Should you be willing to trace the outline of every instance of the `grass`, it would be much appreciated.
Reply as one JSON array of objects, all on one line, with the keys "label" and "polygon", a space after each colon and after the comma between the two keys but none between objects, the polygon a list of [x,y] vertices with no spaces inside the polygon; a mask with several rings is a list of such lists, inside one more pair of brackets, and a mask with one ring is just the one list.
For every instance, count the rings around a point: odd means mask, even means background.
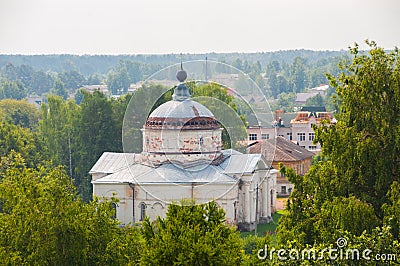
[{"label": "grass", "polygon": [[[258,224],[257,229],[257,236],[264,236],[267,234],[271,235],[271,238],[272,242],[276,241],[276,234],[275,234],[278,223],[281,216],[285,214],[285,210],[278,210],[276,213],[272,214],[272,220],[270,223],[264,224]],[[254,229],[253,231],[247,232],[243,232],[241,233],[241,237],[243,238],[250,235],[255,235]]]}]

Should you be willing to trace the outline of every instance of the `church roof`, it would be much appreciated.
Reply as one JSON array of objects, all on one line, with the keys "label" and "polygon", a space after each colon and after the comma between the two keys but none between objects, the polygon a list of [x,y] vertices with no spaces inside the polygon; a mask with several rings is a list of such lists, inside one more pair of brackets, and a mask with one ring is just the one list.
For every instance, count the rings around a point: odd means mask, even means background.
[{"label": "church roof", "polygon": [[244,173],[249,173],[249,174],[255,171],[257,167],[257,164],[261,158],[261,154],[232,154],[224,161],[219,165],[222,169],[223,172],[227,174]]},{"label": "church roof", "polygon": [[132,165],[135,161],[135,154],[131,153],[120,153],[108,152],[104,152],[102,155],[91,169],[88,174],[98,173],[102,173],[109,174],[114,173],[122,169],[127,167],[127,165]]},{"label": "church roof", "polygon": [[210,165],[206,165],[202,167],[192,168],[187,168],[183,169],[172,164],[166,164],[159,166],[161,167],[154,168],[140,164],[135,164],[122,170],[99,179],[92,183],[124,183],[147,184],[194,183],[237,183],[236,179],[220,171],[217,166]]},{"label": "church roof", "polygon": [[165,103],[161,105],[152,112],[149,117],[160,118],[184,118],[207,117],[214,117],[211,111],[203,105],[195,101],[189,99],[182,101],[178,101],[172,100]]},{"label": "church roof", "polygon": [[235,183],[237,180],[234,174],[252,174],[257,168],[257,164],[261,158],[261,154],[243,154],[233,150],[225,150],[223,155],[227,158],[219,165],[205,164],[187,168],[181,168],[173,164],[164,164],[158,167],[153,167],[139,163],[140,154],[126,153],[113,153],[105,152],[91,169],[89,174],[100,173],[107,173],[108,175],[91,182],[96,183],[133,183],[144,184],[177,183]]}]

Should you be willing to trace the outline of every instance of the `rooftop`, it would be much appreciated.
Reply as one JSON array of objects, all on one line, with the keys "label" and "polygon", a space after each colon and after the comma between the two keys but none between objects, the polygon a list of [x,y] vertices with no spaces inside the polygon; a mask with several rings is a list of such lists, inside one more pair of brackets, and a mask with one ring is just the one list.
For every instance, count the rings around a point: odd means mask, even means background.
[{"label": "rooftop", "polygon": [[163,164],[157,167],[146,165],[140,162],[140,154],[128,153],[115,153],[105,152],[89,172],[90,174],[101,173],[106,173],[107,175],[91,182],[96,183],[135,183],[139,184],[162,183],[207,183],[211,182],[216,183],[232,183],[237,182],[234,174],[251,174],[257,169],[257,165],[261,158],[261,154],[245,154],[232,150],[224,150],[223,155],[225,159],[219,165],[209,164],[197,165],[193,167],[182,168],[170,163]]},{"label": "rooftop", "polygon": [[306,149],[301,147],[293,142],[288,140],[283,137],[278,136],[274,139],[270,139],[257,142],[253,143],[248,149],[249,153],[253,154],[257,154],[262,153],[265,157],[267,161],[290,162],[300,161],[305,159],[312,158],[314,154]]}]

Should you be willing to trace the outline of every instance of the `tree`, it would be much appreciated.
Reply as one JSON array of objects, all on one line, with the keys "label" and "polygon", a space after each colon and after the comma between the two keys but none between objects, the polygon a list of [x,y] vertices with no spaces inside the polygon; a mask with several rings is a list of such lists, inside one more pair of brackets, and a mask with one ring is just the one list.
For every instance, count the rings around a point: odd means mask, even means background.
[{"label": "tree", "polygon": [[180,205],[174,204],[170,204],[165,219],[158,218],[153,224],[147,219],[143,222],[142,231],[145,242],[141,263],[148,265],[239,265],[242,260],[241,246],[241,242],[239,234],[235,229],[226,225],[224,220],[225,215],[222,209],[218,208],[215,202],[197,205],[191,202]]},{"label": "tree", "polygon": [[295,93],[282,93],[278,95],[278,104],[280,109],[283,109],[288,112],[289,110],[289,112],[293,111],[294,102],[296,97]]},{"label": "tree", "polygon": [[305,71],[305,65],[306,61],[304,58],[300,57],[296,57],[294,60],[293,64],[291,65],[290,76],[291,74],[290,79],[292,83],[294,92],[298,92],[302,91],[305,87],[305,80],[306,76]]},{"label": "tree", "polygon": [[77,197],[76,192],[68,177],[60,167],[52,168],[26,168],[23,158],[19,154],[13,153],[7,158],[0,161],[9,163],[0,167],[6,170],[0,172],[0,234],[0,260],[3,264],[22,265],[125,265],[138,262],[141,248],[141,239],[139,231],[133,228],[119,228],[117,220],[112,219],[115,211],[112,206],[115,201],[95,200],[88,204],[83,202]]},{"label": "tree", "polygon": [[35,106],[29,103],[25,100],[4,99],[0,101],[0,108],[2,115],[0,113],[0,119],[4,119],[7,121],[11,122],[16,125],[23,127],[32,129],[36,129],[40,115],[40,113]]},{"label": "tree", "polygon": [[[346,230],[355,237],[360,237],[362,230],[371,233],[371,225],[378,226],[385,224],[393,226],[393,235],[397,237],[398,222],[393,217],[397,213],[398,203],[396,194],[391,190],[400,175],[400,62],[398,49],[387,53],[373,42],[366,42],[370,47],[368,54],[360,52],[356,44],[350,51],[354,59],[350,62],[344,62],[339,66],[343,71],[338,78],[328,75],[332,87],[336,88],[340,103],[340,112],[337,116],[338,123],[314,127],[317,141],[321,144],[323,160],[312,166],[308,174],[303,177],[288,173],[288,178],[295,186],[288,204],[288,214],[280,220],[279,233],[281,241],[295,240],[302,245],[318,243],[329,243],[329,237],[322,232],[339,229]],[[350,212],[345,215],[339,211],[347,206]],[[356,227],[351,225],[357,223]]]},{"label": "tree", "polygon": [[84,91],[84,98],[80,105],[80,112],[79,117],[74,127],[77,133],[77,141],[78,145],[76,153],[76,183],[81,194],[84,200],[88,201],[92,196],[92,190],[90,180],[88,173],[90,169],[104,152],[109,151],[122,151],[122,147],[119,146],[121,136],[116,136],[116,126],[113,117],[112,106],[111,101],[107,99],[105,95],[100,91],[96,91],[92,94]]},{"label": "tree", "polygon": [[99,74],[94,74],[90,75],[87,79],[87,85],[97,85],[102,84],[103,76]]},{"label": "tree", "polygon": [[2,120],[4,121],[0,121],[0,157],[6,156],[13,151],[21,154],[24,156],[27,166],[33,167],[44,162],[48,160],[48,155],[47,150],[42,140],[40,135],[36,132],[32,132],[27,128],[23,128],[10,122]]},{"label": "tree", "polygon": [[19,100],[25,98],[26,96],[26,91],[24,86],[22,82],[18,80],[17,81],[11,80],[2,80],[0,84],[0,99],[7,99],[5,98],[11,99],[15,99]]},{"label": "tree", "polygon": [[[41,106],[42,119],[40,122],[40,131],[45,142],[51,158],[55,165],[59,165],[70,166],[70,151],[72,154],[72,147],[77,147],[78,145],[76,130],[74,127],[76,120],[79,115],[79,110],[75,103],[71,101],[66,102],[59,96],[52,95],[48,97],[48,103]],[[78,149],[74,149],[75,153]]]},{"label": "tree", "polygon": [[112,120],[114,124],[114,137],[115,143],[113,144],[115,149],[119,151],[123,151],[123,141],[122,143],[123,128],[124,118],[127,107],[132,97],[132,94],[126,94],[116,99],[111,101],[112,109]]},{"label": "tree", "polygon": [[65,88],[64,83],[60,80],[62,79],[56,79],[54,84],[53,93],[58,96],[61,96],[65,101],[68,97],[68,92]]},{"label": "tree", "polygon": [[310,106],[321,107],[325,106],[324,98],[323,98],[319,93],[314,96],[310,98],[307,99],[306,102],[305,106]]},{"label": "tree", "polygon": [[400,238],[400,185],[399,181],[395,181],[392,185],[388,193],[389,202],[383,205],[384,213],[385,214],[384,219],[384,224],[389,227],[392,234],[395,239],[399,240]]},{"label": "tree", "polygon": [[[194,82],[188,82],[188,88],[190,89],[192,97],[194,97],[196,101],[206,106],[214,115],[224,129],[222,132],[222,140],[224,148],[227,149],[231,148],[240,149],[239,142],[244,140],[247,138],[246,125],[246,121],[245,117],[238,114],[238,108],[233,96],[228,94],[227,89],[216,83],[209,83],[202,85],[195,84]],[[222,102],[226,104],[226,106],[222,106]]]},{"label": "tree", "polygon": [[118,95],[122,94],[127,93],[128,90],[131,82],[127,71],[125,67],[121,67],[121,68],[116,71],[117,72],[110,71],[107,76],[107,84],[108,88],[112,93],[114,95]]},{"label": "tree", "polygon": [[35,71],[32,80],[30,93],[34,93],[38,95],[42,95],[46,93],[50,92],[53,87],[54,83],[54,77],[48,73],[42,72],[44,71],[38,70],[40,71]]},{"label": "tree", "polygon": [[76,70],[72,70],[70,71],[66,71],[59,74],[59,78],[62,82],[64,84],[65,88],[72,92],[73,92],[77,89],[85,85],[86,81],[85,77],[77,71]]}]

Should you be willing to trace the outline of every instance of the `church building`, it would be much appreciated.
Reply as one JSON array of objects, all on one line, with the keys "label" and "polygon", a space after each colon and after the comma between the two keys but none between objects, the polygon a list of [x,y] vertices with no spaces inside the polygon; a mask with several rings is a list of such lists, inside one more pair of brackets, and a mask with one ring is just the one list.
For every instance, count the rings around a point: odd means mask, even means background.
[{"label": "church building", "polygon": [[244,154],[231,149],[223,151],[221,137],[222,129],[211,111],[203,105],[191,99],[189,90],[184,83],[187,76],[186,72],[182,69],[176,74],[180,84],[175,88],[172,100],[161,105],[150,114],[142,128],[143,140],[143,149],[141,153],[116,153],[106,152],[102,155],[89,172],[92,176],[93,192],[96,196],[110,198],[114,196],[120,200],[116,208],[116,217],[123,224],[134,224],[141,221],[146,217],[155,220],[158,216],[165,217],[168,205],[172,203],[178,203],[186,199],[193,200],[197,203],[203,203],[213,200],[225,211],[227,223],[235,224],[242,231],[254,230],[256,223],[269,222],[276,207],[276,182],[277,170],[272,169],[261,154]]}]

